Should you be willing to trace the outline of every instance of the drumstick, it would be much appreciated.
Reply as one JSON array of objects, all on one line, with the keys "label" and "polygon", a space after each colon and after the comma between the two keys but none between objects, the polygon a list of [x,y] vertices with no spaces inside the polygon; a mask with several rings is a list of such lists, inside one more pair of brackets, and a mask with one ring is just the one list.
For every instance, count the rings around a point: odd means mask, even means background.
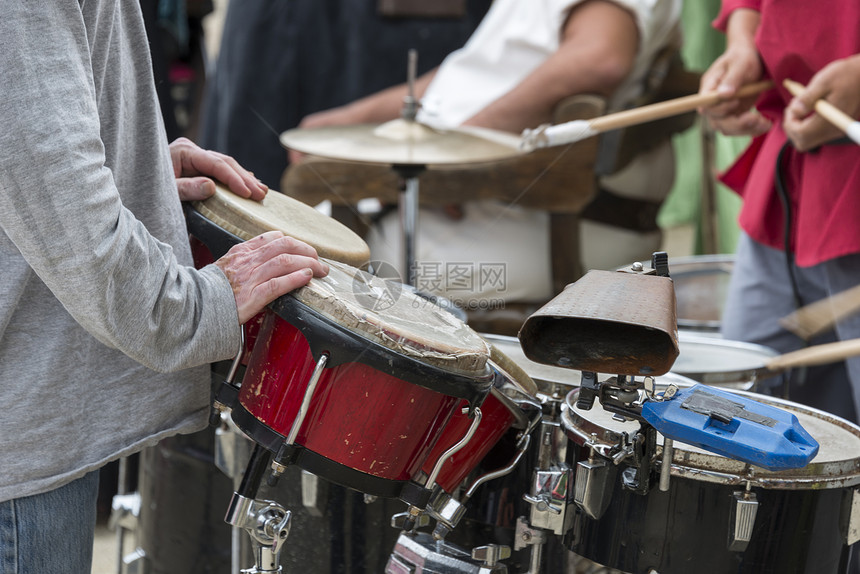
[{"label": "drumstick", "polygon": [[849,339],[847,340],[813,346],[774,357],[765,363],[765,368],[770,371],[776,372],[796,367],[820,365],[839,361],[860,355],[860,339]]},{"label": "drumstick", "polygon": [[[850,116],[826,100],[818,99],[815,103],[815,111],[826,120],[842,131],[851,139],[856,143],[860,144],[860,121],[855,120]],[[792,95],[797,96],[801,94],[805,88],[802,84],[789,79],[784,79],[783,84]]]},{"label": "drumstick", "polygon": [[533,130],[526,129],[521,136],[520,148],[527,152],[540,148],[573,143],[606,131],[628,127],[693,111],[699,108],[712,106],[727,100],[755,95],[772,87],[772,81],[761,81],[743,86],[733,95],[729,96],[716,92],[690,95],[615,113],[588,120],[576,120],[556,125],[545,124]]},{"label": "drumstick", "polygon": [[809,339],[831,328],[842,319],[860,311],[860,286],[855,286],[830,297],[805,306],[782,318],[779,322],[782,327],[805,340]]}]

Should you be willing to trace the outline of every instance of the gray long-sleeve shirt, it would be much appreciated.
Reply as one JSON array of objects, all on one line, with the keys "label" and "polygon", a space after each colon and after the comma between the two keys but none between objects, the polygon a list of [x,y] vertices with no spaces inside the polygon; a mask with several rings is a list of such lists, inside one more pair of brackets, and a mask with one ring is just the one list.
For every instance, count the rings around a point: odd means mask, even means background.
[{"label": "gray long-sleeve shirt", "polygon": [[148,47],[138,3],[124,0],[14,0],[6,3],[0,23],[0,283],[0,501],[46,491],[170,434],[195,430],[205,424],[209,395],[208,368],[178,370],[232,357],[238,345],[238,320],[231,287],[221,272],[212,265],[198,272],[190,267],[190,252],[152,78]]}]

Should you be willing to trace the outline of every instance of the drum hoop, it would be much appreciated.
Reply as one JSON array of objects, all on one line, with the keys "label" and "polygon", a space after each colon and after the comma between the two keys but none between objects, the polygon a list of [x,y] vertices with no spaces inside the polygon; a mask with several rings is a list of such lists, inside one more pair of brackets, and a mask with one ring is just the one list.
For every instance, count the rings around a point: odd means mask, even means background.
[{"label": "drum hoop", "polygon": [[186,203],[185,208],[186,223],[189,233],[201,241],[210,251],[214,259],[222,257],[229,249],[238,244],[243,242],[244,240],[208,219],[191,205]]},{"label": "drum hoop", "polygon": [[[844,488],[860,484],[860,459],[819,463],[812,462],[803,469],[799,469],[803,474],[785,475],[786,471],[770,471],[712,453],[699,453],[678,448],[677,441],[671,471],[671,475],[714,483],[734,485],[749,485],[776,490],[799,490]],[[616,446],[625,433],[606,428],[584,417],[573,409],[579,389],[573,389],[566,398],[562,413],[562,425],[568,437],[584,447],[594,446],[598,453],[608,458],[607,453]],[[738,394],[748,396],[756,400],[766,399],[765,403],[772,400],[779,406],[802,406],[805,413],[852,431],[860,438],[860,427],[833,415],[804,405],[742,391],[731,391]],[[662,445],[657,444],[656,455],[659,460],[662,454]],[[819,475],[810,473],[819,470]],[[592,408],[602,408],[597,404]]]},{"label": "drum hoop", "polygon": [[489,364],[485,365],[483,371],[469,374],[446,369],[439,366],[420,362],[416,358],[399,353],[342,326],[288,294],[276,299],[268,308],[281,319],[300,331],[307,342],[315,361],[324,353],[330,354],[326,369],[352,362],[359,362],[382,372],[439,393],[468,401],[473,407],[481,404],[491,390],[494,380],[492,369]]}]

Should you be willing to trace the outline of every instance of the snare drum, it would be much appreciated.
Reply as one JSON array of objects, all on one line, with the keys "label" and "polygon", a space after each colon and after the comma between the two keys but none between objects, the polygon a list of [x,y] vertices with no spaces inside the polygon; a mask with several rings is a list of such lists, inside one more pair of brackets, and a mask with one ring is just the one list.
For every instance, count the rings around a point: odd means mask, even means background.
[{"label": "snare drum", "polygon": [[330,273],[277,300],[266,311],[232,415],[237,426],[285,463],[292,462],[326,479],[371,495],[398,497],[403,486],[416,476],[449,420],[463,400],[472,407],[480,406],[493,384],[487,344],[464,323],[411,292],[349,266],[330,261]]},{"label": "snare drum", "polygon": [[688,377],[704,384],[739,390],[754,390],[757,373],[769,359],[779,354],[769,347],[751,343],[733,341],[707,336],[702,336],[694,332],[679,331],[679,355],[672,367],[672,372]]},{"label": "snare drum", "polygon": [[[537,387],[528,375],[498,349],[490,345],[490,364],[494,374],[494,385],[481,407],[482,418],[474,434],[468,443],[445,461],[436,479],[436,483],[447,493],[451,494],[467,477],[510,429],[528,432],[540,415],[541,407],[536,397]],[[423,474],[430,476],[443,454],[463,438],[469,429],[472,421],[462,410],[455,412],[422,468]]]},{"label": "snare drum", "polygon": [[[668,492],[656,488],[656,469],[648,495],[641,495],[622,488],[621,474],[625,465],[608,463],[609,472],[604,477],[605,509],[595,518],[578,509],[572,530],[564,538],[570,550],[602,565],[633,573],[687,574],[691,572],[728,572],[753,574],[843,572],[847,563],[849,545],[857,541],[860,516],[860,427],[826,413],[778,399],[740,392],[748,397],[791,411],[820,444],[819,454],[804,469],[776,472],[754,467],[676,441]],[[589,460],[590,448],[582,446],[588,436],[600,450],[617,445],[625,433],[634,433],[640,426],[635,422],[620,422],[597,404],[588,412],[576,407],[578,390],[569,393],[562,423],[573,447],[575,463]],[[663,439],[658,434],[658,462]]]}]

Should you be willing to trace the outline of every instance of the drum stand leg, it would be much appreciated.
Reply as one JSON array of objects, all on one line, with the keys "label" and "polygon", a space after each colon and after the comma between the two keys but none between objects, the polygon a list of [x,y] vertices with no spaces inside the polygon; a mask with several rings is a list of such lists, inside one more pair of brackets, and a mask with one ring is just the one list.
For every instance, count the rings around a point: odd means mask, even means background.
[{"label": "drum stand leg", "polygon": [[228,524],[246,530],[251,539],[255,560],[255,567],[240,572],[247,574],[279,573],[283,570],[279,563],[279,555],[288,536],[290,527],[291,513],[276,502],[254,499],[258,490],[270,458],[270,453],[259,445],[256,445],[239,488],[233,495],[225,519]]},{"label": "drum stand leg", "polygon": [[571,470],[564,462],[563,444],[566,444],[558,423],[551,421],[543,421],[539,433],[538,462],[533,474],[533,483],[529,493],[522,497],[532,505],[529,521],[520,516],[517,521],[514,549],[519,550],[531,545],[531,559],[528,574],[538,574],[541,570],[543,547],[547,540],[548,532],[553,532],[557,535],[563,535],[571,526],[572,515],[569,502],[571,494],[572,475]]}]

